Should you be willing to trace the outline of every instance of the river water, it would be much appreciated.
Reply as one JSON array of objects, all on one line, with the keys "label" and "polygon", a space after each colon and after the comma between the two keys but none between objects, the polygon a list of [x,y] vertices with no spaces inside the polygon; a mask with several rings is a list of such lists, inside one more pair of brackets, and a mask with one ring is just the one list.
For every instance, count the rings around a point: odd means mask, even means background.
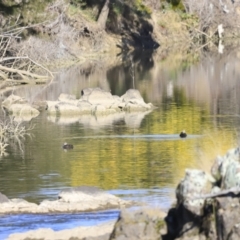
[{"label": "river water", "polygon": [[[61,117],[49,116],[45,110],[37,117],[28,122],[23,123],[27,127],[34,126],[29,135],[19,141],[12,141],[7,150],[7,154],[0,156],[0,192],[11,198],[23,198],[32,202],[38,203],[45,199],[57,199],[57,194],[64,188],[86,185],[91,186],[96,186],[122,198],[144,202],[152,206],[159,207],[166,211],[171,205],[175,197],[175,188],[182,177],[186,168],[200,168],[208,172],[214,159],[219,154],[223,154],[229,149],[237,146],[238,142],[240,115],[240,49],[233,49],[225,52],[212,54],[205,52],[183,52],[168,54],[147,52],[137,53],[132,57],[119,59],[109,65],[96,61],[81,65],[77,64],[67,69],[59,71],[55,80],[46,85],[24,86],[14,88],[13,92],[27,99],[32,103],[45,100],[56,100],[60,93],[68,93],[79,97],[82,89],[86,87],[100,87],[120,96],[125,93],[127,89],[133,88],[138,89],[146,102],[151,102],[158,107],[155,111],[140,113],[124,113],[106,116],[98,116]],[[104,212],[68,215],[53,215],[47,216],[48,221],[43,221],[46,217],[28,214],[18,215],[6,215],[0,217],[0,239],[4,239],[11,233],[24,231],[41,227],[50,227],[55,230],[70,228],[82,225],[91,225],[118,217],[118,210]],[[74,145],[74,149],[70,151],[64,151],[61,146],[65,141]],[[184,128],[189,136],[185,139],[179,138],[179,134]],[[12,92],[6,91],[1,94],[2,99]],[[0,117],[4,119],[3,112]]]}]

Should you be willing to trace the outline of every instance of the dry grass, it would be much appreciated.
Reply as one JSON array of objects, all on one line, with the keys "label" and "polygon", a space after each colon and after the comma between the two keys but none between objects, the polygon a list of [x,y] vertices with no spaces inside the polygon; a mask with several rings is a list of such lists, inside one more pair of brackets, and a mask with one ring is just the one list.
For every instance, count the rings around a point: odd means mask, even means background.
[{"label": "dry grass", "polygon": [[29,134],[29,131],[33,129],[34,126],[30,126],[27,128],[20,122],[18,122],[14,120],[14,117],[10,117],[8,118],[0,121],[0,156],[5,155],[6,153],[6,149],[9,144],[10,140],[13,140],[18,143],[19,148],[22,150],[21,143],[25,136]]}]

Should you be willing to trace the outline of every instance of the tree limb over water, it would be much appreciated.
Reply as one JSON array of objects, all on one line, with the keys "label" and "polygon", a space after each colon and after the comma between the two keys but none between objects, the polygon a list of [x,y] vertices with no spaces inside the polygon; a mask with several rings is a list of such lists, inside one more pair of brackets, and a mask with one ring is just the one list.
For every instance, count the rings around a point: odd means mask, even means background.
[{"label": "tree limb over water", "polygon": [[17,51],[12,48],[12,43],[21,37],[19,36],[20,32],[18,30],[17,33],[12,32],[11,34],[6,33],[0,33],[0,80],[6,82],[10,82],[14,84],[27,84],[32,83],[37,84],[46,83],[48,80],[53,78],[53,73],[48,69],[27,56],[20,49]]}]

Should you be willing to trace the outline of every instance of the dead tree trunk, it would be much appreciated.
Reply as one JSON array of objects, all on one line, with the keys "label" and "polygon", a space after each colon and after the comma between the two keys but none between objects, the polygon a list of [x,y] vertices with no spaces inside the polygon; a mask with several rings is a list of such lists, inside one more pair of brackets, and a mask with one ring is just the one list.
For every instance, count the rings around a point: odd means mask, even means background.
[{"label": "dead tree trunk", "polygon": [[109,4],[110,0],[106,0],[102,9],[99,15],[97,22],[100,28],[103,30],[105,29],[108,16],[109,12]]}]

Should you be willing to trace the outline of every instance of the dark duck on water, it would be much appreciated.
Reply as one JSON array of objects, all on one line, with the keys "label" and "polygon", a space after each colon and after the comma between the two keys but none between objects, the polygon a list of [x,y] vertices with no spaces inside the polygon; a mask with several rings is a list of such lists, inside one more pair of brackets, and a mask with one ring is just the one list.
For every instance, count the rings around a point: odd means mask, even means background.
[{"label": "dark duck on water", "polygon": [[65,142],[62,147],[64,149],[68,149],[66,150],[70,149],[73,149],[73,145],[71,144],[69,144]]},{"label": "dark duck on water", "polygon": [[180,134],[179,136],[182,138],[186,138],[187,136],[187,134],[184,129]]}]

